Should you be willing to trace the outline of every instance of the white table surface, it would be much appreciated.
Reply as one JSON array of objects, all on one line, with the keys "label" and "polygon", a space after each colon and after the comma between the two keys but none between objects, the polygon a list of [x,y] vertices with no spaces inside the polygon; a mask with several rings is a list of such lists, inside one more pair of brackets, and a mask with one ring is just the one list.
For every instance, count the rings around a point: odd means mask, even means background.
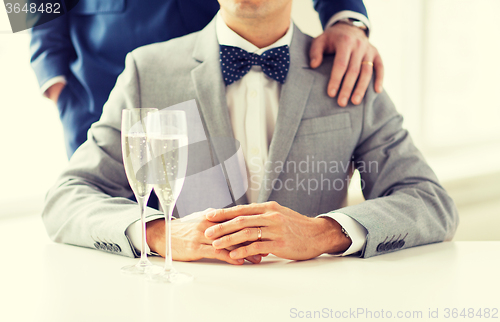
[{"label": "white table surface", "polygon": [[[397,312],[422,311],[423,320],[428,320],[429,310],[438,310],[439,320],[478,320],[468,318],[444,319],[445,309],[493,308],[500,309],[500,242],[449,242],[419,247],[366,259],[323,256],[313,260],[298,262],[283,260],[270,256],[258,265],[247,264],[236,266],[209,260],[187,263],[175,262],[176,269],[195,275],[195,281],[186,285],[158,284],[139,277],[131,277],[119,273],[123,265],[134,264],[137,260],[90,249],[53,243],[49,240],[39,217],[30,216],[0,221],[0,240],[4,249],[0,269],[1,282],[0,301],[0,321],[226,321],[348,320],[335,318],[335,312],[366,310],[386,316],[391,310],[392,321],[413,320],[396,318]],[[330,312],[334,318],[305,318],[308,311]],[[364,320],[368,313],[362,313],[349,320]],[[152,258],[155,264],[162,265],[162,258]],[[480,319],[500,321],[500,312],[497,319]],[[301,310],[304,318],[297,317]]]}]

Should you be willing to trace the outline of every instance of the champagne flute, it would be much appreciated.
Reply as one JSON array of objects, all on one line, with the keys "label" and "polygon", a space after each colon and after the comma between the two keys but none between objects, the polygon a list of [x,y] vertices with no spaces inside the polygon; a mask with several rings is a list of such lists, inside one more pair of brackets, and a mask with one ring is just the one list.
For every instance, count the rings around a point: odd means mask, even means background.
[{"label": "champagne flute", "polygon": [[166,241],[165,262],[164,268],[159,272],[154,272],[150,271],[150,277],[152,280],[175,283],[189,282],[194,278],[190,275],[185,273],[177,272],[174,268],[172,262],[171,235],[171,220],[174,207],[183,185],[187,168],[188,148],[187,125],[185,111],[163,109],[152,114],[155,116],[148,119],[148,138],[152,151],[153,156],[152,161],[152,167],[154,175],[154,189],[159,200],[165,215],[165,237]]},{"label": "champagne flute", "polygon": [[122,110],[122,122],[121,127],[122,149],[123,161],[127,178],[131,188],[135,196],[140,209],[140,215],[142,235],[141,242],[141,256],[138,264],[122,267],[122,272],[133,274],[145,274],[147,270],[153,266],[147,257],[146,247],[147,243],[146,238],[145,212],[148,200],[152,190],[149,169],[151,156],[151,152],[147,140],[147,126],[146,128],[147,117],[157,110],[152,108],[135,108]]}]

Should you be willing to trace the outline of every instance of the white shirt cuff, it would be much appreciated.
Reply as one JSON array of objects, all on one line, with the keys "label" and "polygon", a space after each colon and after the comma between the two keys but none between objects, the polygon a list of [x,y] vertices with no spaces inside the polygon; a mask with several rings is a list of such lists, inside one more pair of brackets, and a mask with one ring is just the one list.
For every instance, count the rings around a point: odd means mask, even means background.
[{"label": "white shirt cuff", "polygon": [[370,30],[371,30],[370,22],[368,18],[362,14],[354,11],[345,10],[339,12],[335,14],[329,19],[327,25],[326,23],[325,29],[329,28],[337,22],[343,19],[350,18],[358,20],[364,23],[368,29],[367,34],[368,35]]},{"label": "white shirt cuff", "polygon": [[[128,227],[125,232],[126,236],[129,238],[137,253],[140,253],[141,249],[141,242],[142,236],[141,221],[137,220]],[[157,219],[161,219],[165,218],[164,215],[158,214],[159,215],[154,215],[146,217],[145,219],[146,223]],[[146,252],[149,256],[150,255],[152,254],[148,244],[146,244]]]},{"label": "white shirt cuff", "polygon": [[51,87],[53,85],[57,83],[61,83],[66,84],[67,82],[65,76],[60,75],[62,76],[57,76],[50,79],[42,85],[40,89],[42,94],[47,97],[46,93],[47,89]]},{"label": "white shirt cuff", "polygon": [[360,224],[355,220],[348,216],[342,213],[333,213],[323,214],[316,217],[328,217],[333,219],[339,223],[344,229],[348,234],[352,241],[351,245],[344,253],[338,254],[330,254],[336,256],[346,256],[355,253],[360,252],[363,248],[366,242],[367,230]]}]

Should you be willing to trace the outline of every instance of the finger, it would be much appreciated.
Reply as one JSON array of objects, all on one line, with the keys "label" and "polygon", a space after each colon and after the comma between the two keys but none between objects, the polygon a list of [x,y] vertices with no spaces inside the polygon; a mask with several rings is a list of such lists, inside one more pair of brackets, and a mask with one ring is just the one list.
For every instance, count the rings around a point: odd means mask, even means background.
[{"label": "finger", "polygon": [[228,249],[236,245],[241,244],[247,242],[251,242],[255,241],[259,239],[259,229],[261,233],[260,234],[262,239],[262,228],[244,228],[244,229],[238,231],[232,234],[225,235],[218,239],[214,240],[212,244],[214,248],[219,249],[225,248]]},{"label": "finger", "polygon": [[[371,80],[373,72],[373,67],[372,62],[373,58],[369,58],[365,56],[361,65],[361,72],[358,79],[357,83],[356,88],[353,93],[351,99],[352,103],[356,105],[360,104],[365,94]],[[367,63],[370,62],[371,64]]]},{"label": "finger", "polygon": [[239,247],[245,246],[250,244],[252,242],[247,242],[249,243],[245,243],[232,246],[225,248],[229,251],[231,251]]},{"label": "finger", "polygon": [[216,210],[211,212],[206,215],[206,219],[213,222],[224,222],[235,218],[239,216],[244,216],[260,214],[264,213],[267,209],[273,210],[277,209],[279,205],[275,202],[267,202],[265,203],[255,203],[247,205],[239,205],[234,207]]},{"label": "finger", "polygon": [[[251,230],[247,231],[245,229],[252,227],[268,226],[270,220],[263,218],[259,215],[255,215],[253,216],[240,216],[225,222],[210,227],[205,230],[205,237],[214,240],[223,236],[235,233],[242,230],[245,230],[242,234],[239,235],[239,237],[244,237],[246,233],[250,234]],[[232,237],[228,237],[232,242],[230,245],[240,244],[233,242]],[[240,242],[244,242],[248,240],[243,240]],[[251,235],[246,235],[247,238]]]},{"label": "finger", "polygon": [[[248,258],[244,258],[247,260],[255,264],[259,262],[264,258],[262,257],[266,257],[270,254],[268,253],[264,253],[262,254],[251,256]],[[233,246],[232,246],[225,248],[229,251],[231,251],[239,247],[245,246],[251,244],[249,243],[242,243],[244,244],[240,244]],[[254,257],[257,257],[255,256],[260,256],[260,258],[258,262],[256,262]]]},{"label": "finger", "polygon": [[323,58],[323,54],[325,50],[326,42],[327,38],[322,35],[320,35],[312,41],[312,43],[309,52],[310,64],[311,68],[316,68],[321,65]]},{"label": "finger", "polygon": [[354,51],[352,55],[349,63],[349,67],[344,77],[341,90],[338,96],[338,104],[343,107],[347,105],[349,99],[355,83],[358,78],[360,71],[362,59],[364,55],[364,52],[361,54],[359,50],[358,51]]},{"label": "finger", "polygon": [[[250,262],[254,264],[257,264],[261,262],[263,257],[265,257],[269,256],[269,253],[265,253],[263,254],[262,254],[251,256],[246,257],[245,259]],[[249,243],[243,243],[245,244],[240,244],[235,246],[231,246],[227,248],[225,248],[229,251],[231,251],[239,247],[245,246],[251,244]]]},{"label": "finger", "polygon": [[380,94],[383,90],[384,67],[384,66],[380,55],[378,55],[374,58],[373,65],[374,63],[375,79],[375,91]]},{"label": "finger", "polygon": [[262,256],[260,255],[252,255],[254,256],[250,256],[246,258],[245,259],[250,262],[254,264],[257,264],[261,262],[262,258]]},{"label": "finger", "polygon": [[262,253],[270,253],[272,252],[272,248],[274,243],[271,241],[263,241],[261,242],[255,242],[247,246],[244,246],[236,249],[230,252],[229,254],[232,259],[242,259],[251,256],[258,255]]},{"label": "finger", "polygon": [[[268,254],[260,254],[258,255],[250,256],[244,259],[254,264],[257,264],[261,262],[262,258],[268,256]],[[247,244],[238,244],[240,245],[232,246],[225,249],[229,251],[230,251],[235,249],[239,247],[245,246]]]},{"label": "finger", "polygon": [[351,48],[346,46],[340,46],[336,52],[333,65],[329,83],[328,85],[327,92],[330,97],[335,97],[337,93],[345,73],[349,65],[351,54]]},{"label": "finger", "polygon": [[201,252],[203,257],[206,258],[218,259],[219,260],[224,261],[230,264],[236,265],[240,265],[244,263],[244,259],[235,259],[231,258],[228,251],[224,249],[216,249],[214,248],[210,245],[201,245]]}]

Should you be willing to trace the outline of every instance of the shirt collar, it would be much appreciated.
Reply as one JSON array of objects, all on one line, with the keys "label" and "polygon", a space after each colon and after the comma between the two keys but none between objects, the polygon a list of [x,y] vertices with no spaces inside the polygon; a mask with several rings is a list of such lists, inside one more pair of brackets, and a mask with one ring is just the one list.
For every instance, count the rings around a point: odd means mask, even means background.
[{"label": "shirt collar", "polygon": [[285,35],[278,40],[274,43],[268,46],[263,48],[259,48],[242,37],[235,32],[227,26],[222,17],[219,10],[216,19],[216,32],[219,44],[229,46],[238,47],[250,53],[261,54],[266,51],[272,48],[280,47],[286,45],[290,46],[292,38],[293,32],[293,23],[290,19],[290,25]]}]

